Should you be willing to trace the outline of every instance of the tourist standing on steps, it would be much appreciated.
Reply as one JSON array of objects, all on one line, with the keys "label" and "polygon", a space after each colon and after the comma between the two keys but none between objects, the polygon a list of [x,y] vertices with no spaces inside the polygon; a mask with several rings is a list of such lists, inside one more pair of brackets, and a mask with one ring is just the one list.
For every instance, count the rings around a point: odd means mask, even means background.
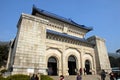
[{"label": "tourist standing on steps", "polygon": [[29,79],[32,80],[39,80],[39,78],[37,74],[33,74],[31,78]]},{"label": "tourist standing on steps", "polygon": [[115,80],[114,73],[112,72],[108,75],[110,75],[110,80]]},{"label": "tourist standing on steps", "polygon": [[36,75],[34,73],[30,79],[31,80],[37,80],[35,79]]},{"label": "tourist standing on steps", "polygon": [[86,73],[86,69],[84,67],[84,76]]},{"label": "tourist standing on steps", "polygon": [[60,75],[60,80],[64,80],[64,76],[62,75]]},{"label": "tourist standing on steps", "polygon": [[82,75],[82,69],[81,67],[79,71],[80,75]]},{"label": "tourist standing on steps", "polygon": [[82,80],[81,74],[78,73],[76,79],[77,80]]},{"label": "tourist standing on steps", "polygon": [[35,80],[39,80],[39,78],[37,74],[35,76]]},{"label": "tourist standing on steps", "polygon": [[106,76],[106,74],[104,70],[102,70],[100,76],[101,74],[101,80],[105,80]]}]

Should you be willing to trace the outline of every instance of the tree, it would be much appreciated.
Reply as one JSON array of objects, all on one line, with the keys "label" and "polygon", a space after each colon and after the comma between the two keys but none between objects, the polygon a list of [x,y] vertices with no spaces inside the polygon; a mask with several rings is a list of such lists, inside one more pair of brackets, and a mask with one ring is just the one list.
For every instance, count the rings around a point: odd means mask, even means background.
[{"label": "tree", "polygon": [[8,45],[0,45],[0,67],[3,66],[5,66],[7,61],[8,55]]},{"label": "tree", "polygon": [[115,60],[117,60],[117,64],[120,69],[120,57],[119,57]]},{"label": "tree", "polygon": [[118,63],[117,65],[117,61],[114,57],[110,56],[109,55],[109,59],[110,61],[111,67],[117,67]]},{"label": "tree", "polygon": [[116,53],[120,54],[120,49],[118,49],[117,48]]}]

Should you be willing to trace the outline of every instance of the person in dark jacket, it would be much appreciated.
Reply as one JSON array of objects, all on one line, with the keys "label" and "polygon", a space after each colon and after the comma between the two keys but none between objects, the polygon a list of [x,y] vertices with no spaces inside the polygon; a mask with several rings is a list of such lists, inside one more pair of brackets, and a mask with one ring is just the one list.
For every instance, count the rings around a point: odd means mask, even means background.
[{"label": "person in dark jacket", "polygon": [[106,74],[104,70],[102,70],[100,76],[101,74],[101,80],[105,80],[106,76]]},{"label": "person in dark jacket", "polygon": [[31,80],[37,80],[35,79],[36,75],[34,73],[30,79]]},{"label": "person in dark jacket", "polygon": [[64,76],[62,75],[60,75],[60,80],[64,80]]},{"label": "person in dark jacket", "polygon": [[39,80],[39,78],[37,74],[35,76],[35,80]]},{"label": "person in dark jacket", "polygon": [[114,74],[112,71],[109,75],[110,75],[110,80],[114,80],[115,79]]},{"label": "person in dark jacket", "polygon": [[82,78],[80,74],[78,72],[76,79],[77,80],[82,80]]},{"label": "person in dark jacket", "polygon": [[80,68],[79,71],[80,75],[82,75],[82,68]]}]

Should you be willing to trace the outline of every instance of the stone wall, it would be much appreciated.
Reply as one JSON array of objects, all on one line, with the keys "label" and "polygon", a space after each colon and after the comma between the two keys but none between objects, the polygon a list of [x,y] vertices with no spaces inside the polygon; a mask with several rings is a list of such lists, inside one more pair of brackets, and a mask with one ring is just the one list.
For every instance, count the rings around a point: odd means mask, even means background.
[{"label": "stone wall", "polygon": [[96,66],[97,72],[99,72],[103,69],[107,72],[109,72],[107,73],[111,72],[111,69],[109,60],[107,50],[105,44],[105,40],[101,38],[96,36],[93,36],[89,38],[88,41],[89,41],[96,44],[95,48],[95,52]]},{"label": "stone wall", "polygon": [[46,48],[45,44],[46,32],[46,28],[43,23],[44,23],[44,21],[38,18],[34,17],[30,15],[22,14],[22,15],[19,21],[18,28],[18,33],[16,43],[17,44],[15,52],[13,67],[13,74],[20,73],[26,74],[27,73],[33,73],[37,71],[37,72],[42,73],[46,73],[45,60],[45,54],[44,56]]}]

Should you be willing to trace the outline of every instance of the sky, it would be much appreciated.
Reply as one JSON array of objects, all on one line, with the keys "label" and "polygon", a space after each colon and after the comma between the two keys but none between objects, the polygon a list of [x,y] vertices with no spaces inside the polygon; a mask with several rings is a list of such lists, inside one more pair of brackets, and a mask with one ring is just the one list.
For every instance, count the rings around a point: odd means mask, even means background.
[{"label": "sky", "polygon": [[84,25],[88,27],[92,27],[94,29],[86,34],[86,38],[95,35],[105,39],[108,52],[116,53],[115,52],[116,50],[120,48],[120,0],[0,0],[0,41],[9,41],[15,38],[17,31],[17,27],[16,27],[21,14],[22,13],[31,14],[33,5],[34,5],[39,8],[55,14],[62,16],[66,18],[70,18],[71,19],[79,24]]}]

